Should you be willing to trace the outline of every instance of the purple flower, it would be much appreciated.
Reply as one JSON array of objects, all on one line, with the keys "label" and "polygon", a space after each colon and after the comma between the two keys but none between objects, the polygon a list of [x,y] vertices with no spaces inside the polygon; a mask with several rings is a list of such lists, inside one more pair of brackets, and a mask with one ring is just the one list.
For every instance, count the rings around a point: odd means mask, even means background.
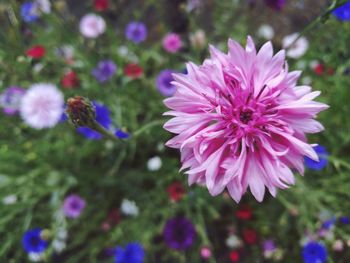
[{"label": "purple flower", "polygon": [[328,158],[328,153],[324,146],[320,146],[322,145],[318,145],[313,147],[319,158],[319,160],[318,162],[313,160],[308,157],[304,157],[305,166],[310,169],[318,171],[321,170],[327,166],[328,162],[327,156]]},{"label": "purple flower", "polygon": [[324,229],[329,230],[336,222],[336,217],[332,217],[332,218],[323,222],[322,227]]},{"label": "purple flower", "polygon": [[16,114],[19,110],[20,104],[20,102],[22,98],[25,93],[25,91],[22,87],[13,86],[8,88],[1,94],[0,95],[0,105],[3,109],[4,113],[8,115],[12,115]]},{"label": "purple flower", "polygon": [[124,130],[119,129],[117,131],[116,129],[115,136],[121,139],[128,139],[130,136],[130,134],[123,131]]},{"label": "purple flower", "polygon": [[266,5],[273,9],[278,11],[282,10],[286,3],[286,0],[265,0]]},{"label": "purple flower", "polygon": [[[96,117],[96,121],[102,126],[107,129],[109,129],[112,123],[112,121],[110,117],[110,113],[109,109],[105,106],[94,101],[93,102],[94,107],[95,105]],[[77,128],[77,130],[80,134],[84,135],[87,139],[94,140],[98,140],[102,138],[102,135],[98,132],[88,127],[81,127]]]},{"label": "purple flower", "polygon": [[99,62],[97,67],[94,70],[93,68],[92,74],[96,79],[98,81],[101,83],[103,83],[111,79],[116,72],[117,68],[116,64],[111,60],[104,60]]},{"label": "purple flower", "polygon": [[140,263],[144,262],[144,256],[145,254],[144,249],[141,244],[133,242],[129,243],[128,243],[124,249],[118,245],[115,251],[115,262],[118,263]]},{"label": "purple flower", "polygon": [[156,81],[156,85],[159,92],[164,96],[168,97],[172,96],[175,92],[176,91],[176,87],[170,83],[175,79],[173,79],[172,74],[176,72],[173,71],[168,69],[164,70],[162,70],[157,77]]},{"label": "purple flower", "polygon": [[144,23],[135,21],[130,23],[129,23],[126,28],[125,33],[127,39],[132,41],[137,44],[144,41],[146,39],[147,35],[147,29]]},{"label": "purple flower", "polygon": [[63,212],[67,218],[68,217],[71,218],[75,218],[79,217],[81,213],[85,207],[86,203],[85,200],[80,197],[80,196],[72,194],[65,198],[63,205]]},{"label": "purple flower", "polygon": [[323,244],[315,242],[312,241],[312,242],[307,243],[304,247],[302,253],[303,258],[305,263],[323,263],[327,261],[327,252],[325,247]]},{"label": "purple flower", "polygon": [[270,251],[274,251],[276,250],[276,246],[273,240],[267,239],[269,240],[265,240],[263,243],[263,249],[265,252]]},{"label": "purple flower", "polygon": [[39,18],[39,11],[36,4],[32,2],[24,2],[21,6],[21,16],[24,22],[29,22],[27,23],[34,22]]},{"label": "purple flower", "polygon": [[167,221],[163,231],[163,235],[165,243],[172,249],[181,250],[185,250],[192,246],[196,237],[196,232],[194,226],[188,219],[181,217],[177,217]]}]

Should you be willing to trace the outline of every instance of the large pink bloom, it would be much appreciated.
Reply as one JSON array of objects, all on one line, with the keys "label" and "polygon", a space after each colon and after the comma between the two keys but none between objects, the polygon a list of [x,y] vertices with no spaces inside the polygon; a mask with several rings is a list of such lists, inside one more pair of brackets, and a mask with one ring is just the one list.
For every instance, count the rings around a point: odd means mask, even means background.
[{"label": "large pink bloom", "polygon": [[301,72],[295,71],[289,73],[285,58],[285,50],[280,51],[274,56],[271,42],[265,43],[257,54],[252,38],[248,37],[246,48],[242,48],[238,43],[230,39],[228,42],[229,52],[225,54],[210,46],[211,58],[204,61],[203,65],[198,66],[190,62],[187,66],[188,74],[174,74],[175,81],[171,83],[176,86],[177,90],[174,96],[165,100],[164,104],[172,110],[164,114],[174,117],[163,126],[169,131],[178,135],[167,142],[167,146],[180,149],[181,153],[182,168],[187,170],[189,184],[205,184],[212,195],[217,195],[226,188],[235,201],[239,202],[248,187],[258,202],[263,200],[266,186],[271,194],[275,197],[277,188],[286,188],[295,181],[291,169],[295,169],[302,175],[304,171],[303,158],[305,156],[318,161],[318,156],[306,139],[305,133],[316,133],[323,130],[323,126],[313,118],[320,112],[327,108],[325,104],[313,101],[320,93],[319,91],[311,92],[310,86],[295,86]]}]

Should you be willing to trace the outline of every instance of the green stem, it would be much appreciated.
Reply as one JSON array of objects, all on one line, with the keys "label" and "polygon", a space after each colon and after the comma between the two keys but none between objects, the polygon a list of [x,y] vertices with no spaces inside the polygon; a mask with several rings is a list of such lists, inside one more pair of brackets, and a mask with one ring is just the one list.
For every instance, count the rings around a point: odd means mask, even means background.
[{"label": "green stem", "polygon": [[159,125],[163,125],[164,124],[164,120],[154,120],[143,126],[139,129],[133,133],[133,137],[135,138],[137,137],[146,131],[154,127]]},{"label": "green stem", "polygon": [[328,19],[330,15],[334,10],[343,5],[347,2],[346,1],[344,2],[339,3],[339,1],[337,0],[333,0],[332,4],[320,15],[310,23],[303,29],[295,40],[286,47],[286,49],[288,49],[294,45],[301,36],[305,35],[305,33],[309,31],[313,28],[318,24],[321,23],[325,23]]},{"label": "green stem", "polygon": [[96,121],[89,127],[96,131],[100,133],[106,137],[107,138],[112,140],[113,141],[117,142],[119,143],[124,141],[119,139],[116,136],[108,130],[106,129],[102,126]]}]

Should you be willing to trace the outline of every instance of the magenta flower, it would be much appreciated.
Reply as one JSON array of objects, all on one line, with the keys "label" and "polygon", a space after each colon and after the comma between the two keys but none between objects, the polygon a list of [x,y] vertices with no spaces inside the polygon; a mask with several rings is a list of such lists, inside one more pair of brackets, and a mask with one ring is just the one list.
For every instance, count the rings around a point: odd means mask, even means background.
[{"label": "magenta flower", "polygon": [[72,218],[76,218],[80,216],[80,215],[84,209],[86,204],[85,200],[80,197],[80,196],[73,194],[65,198],[63,205],[63,213],[64,213],[66,217]]},{"label": "magenta flower", "polygon": [[172,53],[176,53],[182,46],[182,44],[181,39],[179,35],[175,33],[169,33],[164,37],[162,42],[163,46],[163,47],[167,52]]},{"label": "magenta flower", "polygon": [[291,169],[295,169],[303,175],[304,169],[303,161],[305,156],[318,161],[318,157],[311,145],[307,143],[305,133],[316,133],[323,130],[323,126],[313,118],[329,106],[312,100],[320,94],[319,90],[312,93],[310,86],[295,86],[300,75],[299,71],[288,72],[284,49],[274,56],[271,42],[265,43],[257,53],[252,40],[249,36],[245,50],[234,40],[228,40],[229,51],[227,55],[213,47],[209,48],[212,56],[199,67],[191,62],[187,64],[188,74],[173,74],[174,80],[172,84],[178,89],[172,98],[167,98],[163,103],[172,110],[164,114],[174,117],[165,124],[163,128],[178,135],[167,142],[167,146],[180,149],[181,153],[182,169],[187,169],[189,184],[205,184],[212,195],[218,195],[226,188],[233,199],[238,203],[248,188],[259,202],[263,200],[266,186],[271,194],[275,197],[277,188],[283,189],[294,183],[294,177]]}]

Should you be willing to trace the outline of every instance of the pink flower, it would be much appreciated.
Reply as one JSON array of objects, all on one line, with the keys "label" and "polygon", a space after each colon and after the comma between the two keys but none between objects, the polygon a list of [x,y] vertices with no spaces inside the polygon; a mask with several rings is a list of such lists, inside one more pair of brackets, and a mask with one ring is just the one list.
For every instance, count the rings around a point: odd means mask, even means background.
[{"label": "pink flower", "polygon": [[182,44],[181,39],[179,35],[175,33],[168,33],[163,39],[163,47],[167,52],[172,53],[176,53],[182,46]]},{"label": "pink flower", "polygon": [[251,192],[260,203],[264,199],[265,185],[274,197],[278,188],[284,189],[295,182],[291,169],[296,169],[300,174],[304,173],[303,156],[318,160],[317,155],[306,139],[305,133],[316,133],[323,130],[323,126],[314,119],[319,112],[329,107],[325,104],[312,100],[320,94],[319,90],[312,92],[310,86],[295,86],[301,72],[297,71],[288,72],[288,67],[285,61],[285,50],[280,51],[274,56],[271,42],[267,42],[257,53],[252,39],[248,37],[246,48],[242,48],[238,43],[230,39],[228,42],[229,52],[225,54],[211,46],[211,58],[204,61],[203,65],[198,66],[191,62],[187,64],[187,74],[173,74],[175,81],[171,82],[178,89],[173,97],[165,99],[164,104],[172,110],[164,114],[175,116],[164,125],[165,129],[178,135],[167,142],[167,146],[180,149],[181,153],[182,168],[187,170],[189,185],[196,183],[206,185],[211,195],[218,195],[226,188],[233,199],[238,202],[249,187]]},{"label": "pink flower", "polygon": [[86,201],[79,196],[74,194],[70,194],[72,195],[67,196],[64,201],[62,206],[63,212],[66,217],[72,218],[76,218],[80,216],[86,205]]},{"label": "pink flower", "polygon": [[96,38],[105,32],[106,26],[105,20],[100,16],[93,14],[87,14],[81,19],[80,24],[80,31],[83,36],[87,38]]}]

